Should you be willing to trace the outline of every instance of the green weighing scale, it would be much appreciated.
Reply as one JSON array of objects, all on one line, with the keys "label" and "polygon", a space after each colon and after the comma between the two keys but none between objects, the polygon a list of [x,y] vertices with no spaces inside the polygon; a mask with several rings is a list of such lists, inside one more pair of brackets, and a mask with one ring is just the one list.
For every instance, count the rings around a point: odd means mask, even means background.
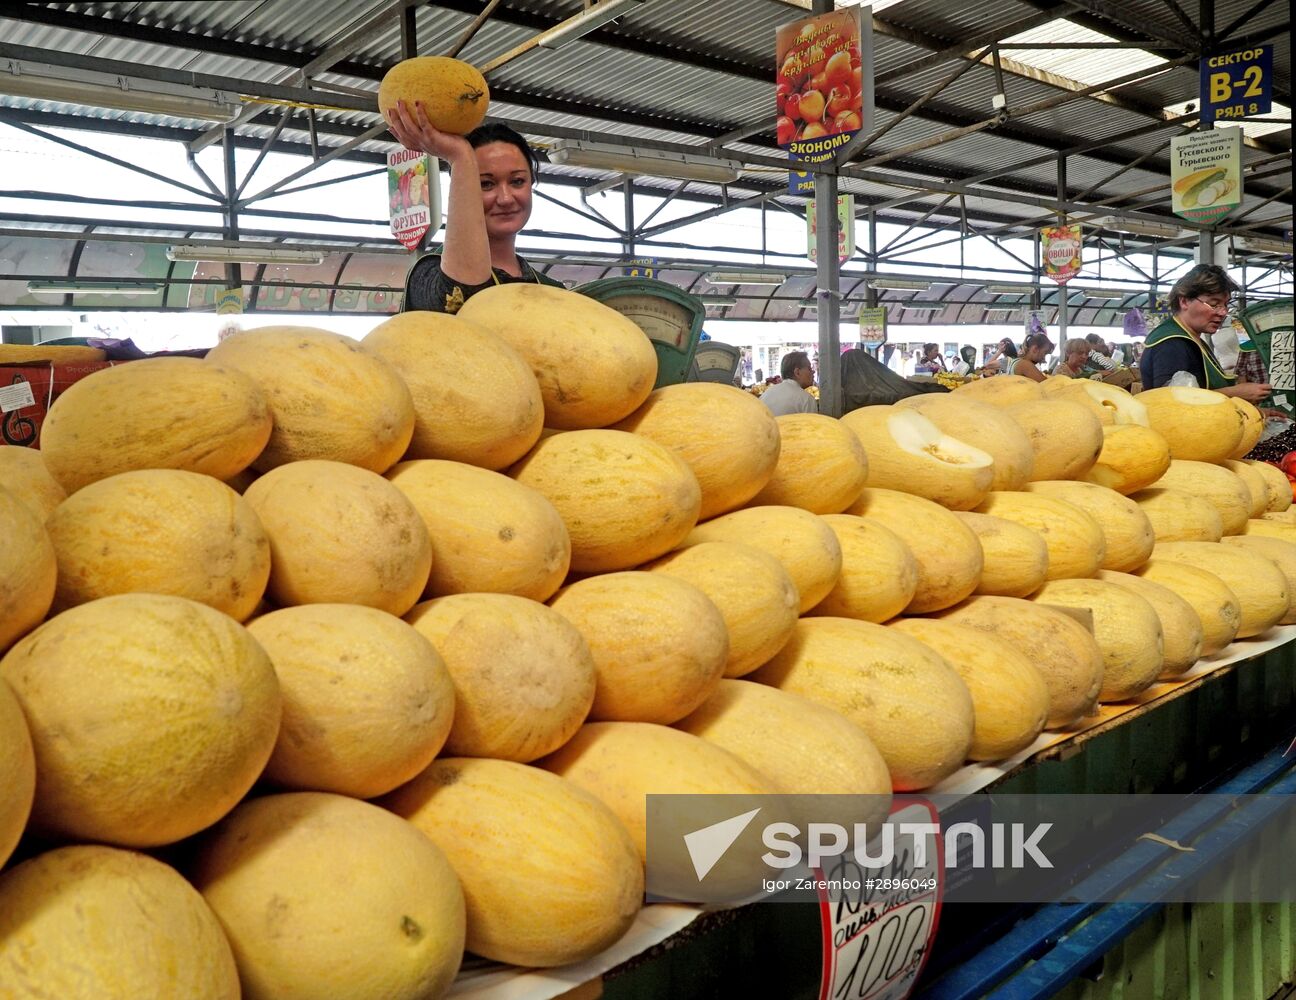
[{"label": "green weighing scale", "polygon": [[655,279],[636,277],[615,277],[596,280],[577,286],[574,290],[608,306],[635,322],[652,341],[658,358],[658,373],[655,388],[689,381],[705,317],[705,307],[701,301],[673,285]]},{"label": "green weighing scale", "polygon": [[1293,298],[1287,297],[1257,303],[1247,308],[1237,317],[1260,352],[1269,374],[1269,380],[1273,388],[1272,403],[1290,413],[1296,410],[1296,343],[1293,324]]}]

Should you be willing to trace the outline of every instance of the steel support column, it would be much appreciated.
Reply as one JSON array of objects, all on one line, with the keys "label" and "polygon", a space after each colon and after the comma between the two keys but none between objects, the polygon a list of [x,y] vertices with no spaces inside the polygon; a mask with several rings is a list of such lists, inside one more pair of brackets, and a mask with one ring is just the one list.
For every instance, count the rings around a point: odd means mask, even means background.
[{"label": "steel support column", "polygon": [[[227,126],[224,131],[223,148],[225,197],[224,224],[224,239],[235,242],[239,240],[239,233],[236,164],[236,150],[233,127]],[[225,267],[226,288],[231,289],[242,288],[241,263],[227,263]]]}]

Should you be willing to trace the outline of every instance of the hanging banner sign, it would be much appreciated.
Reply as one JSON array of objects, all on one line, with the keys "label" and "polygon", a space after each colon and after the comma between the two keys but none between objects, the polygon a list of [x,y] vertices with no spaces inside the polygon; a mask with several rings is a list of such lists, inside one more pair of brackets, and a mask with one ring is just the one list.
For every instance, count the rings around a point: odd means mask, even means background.
[{"label": "hanging banner sign", "polygon": [[1199,131],[1173,137],[1170,148],[1171,162],[1172,212],[1193,221],[1208,224],[1225,216],[1242,201],[1241,165],[1242,133],[1241,127],[1224,127],[1206,131]]},{"label": "hanging banner sign", "polygon": [[217,315],[235,315],[242,314],[244,310],[244,293],[242,287],[230,289],[221,289],[217,291],[216,310]]},{"label": "hanging banner sign", "polygon": [[627,262],[627,266],[624,269],[624,276],[629,277],[654,278],[660,262],[655,258],[633,258]]},{"label": "hanging banner sign", "polygon": [[[838,243],[839,259],[843,263],[853,256],[855,250],[854,213],[854,195],[838,195],[837,202]],[[811,262],[817,261],[817,223],[814,198],[807,201],[807,237],[808,241],[807,256]]]},{"label": "hanging banner sign", "polygon": [[814,175],[807,171],[789,170],[788,192],[792,194],[813,194],[815,188]]},{"label": "hanging banner sign", "polygon": [[795,160],[806,162],[826,162],[866,124],[864,73],[866,61],[871,74],[871,20],[866,27],[859,6],[801,19],[781,26],[776,31],[776,62],[777,142]]},{"label": "hanging banner sign", "polygon": [[1200,62],[1200,104],[1202,121],[1211,122],[1221,119],[1231,120],[1268,114],[1272,109],[1273,65],[1273,46],[1266,45],[1205,57]]},{"label": "hanging banner sign", "polygon": [[393,234],[407,249],[417,250],[428,233],[441,224],[439,218],[433,220],[431,183],[437,179],[427,154],[402,148],[387,154],[390,228]]},{"label": "hanging banner sign", "polygon": [[1041,228],[1041,254],[1044,275],[1062,285],[1082,271],[1082,250],[1083,246],[1081,226],[1077,224]]},{"label": "hanging banner sign", "polygon": [[886,339],[886,325],[887,313],[884,307],[862,307],[859,312],[859,323],[860,327],[859,338],[862,343],[869,344],[883,344]]}]

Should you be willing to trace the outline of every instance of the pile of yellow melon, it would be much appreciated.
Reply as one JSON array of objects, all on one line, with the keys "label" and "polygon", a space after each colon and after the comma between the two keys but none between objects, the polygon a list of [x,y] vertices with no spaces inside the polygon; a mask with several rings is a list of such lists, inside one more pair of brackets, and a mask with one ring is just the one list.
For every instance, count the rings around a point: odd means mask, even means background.
[{"label": "pile of yellow melon", "polygon": [[562,289],[511,283],[476,294],[456,316],[410,312],[385,321],[360,342],[308,327],[270,327],[231,336],[204,359],[159,358],[113,367],[76,383],[50,409],[38,451],[0,448],[0,865],[0,995],[407,998],[442,995],[466,951],[517,966],[561,966],[601,952],[626,932],[643,902],[647,794],[889,794],[933,787],[969,761],[1006,759],[1055,730],[1289,618],[1296,554],[1285,477],[1263,464],[1238,462],[1259,436],[1258,413],[1217,393],[1173,388],[1133,396],[1102,386],[1000,377],[835,420],[814,413],[774,418],[758,398],[726,385],[688,384],[653,390],[657,358],[645,334],[613,310]]}]

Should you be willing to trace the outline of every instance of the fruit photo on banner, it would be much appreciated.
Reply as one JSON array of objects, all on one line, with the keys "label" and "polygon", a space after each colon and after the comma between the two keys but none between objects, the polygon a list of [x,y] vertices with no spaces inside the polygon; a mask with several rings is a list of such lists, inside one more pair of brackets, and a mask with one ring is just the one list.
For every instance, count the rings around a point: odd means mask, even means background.
[{"label": "fruit photo on banner", "polygon": [[1041,255],[1044,274],[1058,283],[1062,284],[1079,274],[1082,268],[1082,255],[1083,241],[1080,225],[1058,225],[1040,229]]},{"label": "fruit photo on banner", "polygon": [[807,154],[824,153],[847,141],[863,124],[861,25],[858,7],[796,21],[779,27],[776,36],[776,57],[777,143],[798,158],[810,158]]}]

